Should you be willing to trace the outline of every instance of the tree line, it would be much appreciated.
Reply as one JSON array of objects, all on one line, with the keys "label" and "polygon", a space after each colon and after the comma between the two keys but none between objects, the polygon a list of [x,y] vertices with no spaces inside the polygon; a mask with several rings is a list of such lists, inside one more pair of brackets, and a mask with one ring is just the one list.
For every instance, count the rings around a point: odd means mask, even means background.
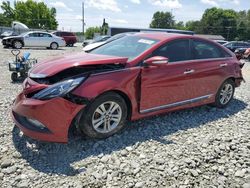
[{"label": "tree line", "polygon": [[176,22],[172,13],[168,12],[163,12],[157,11],[159,12],[154,13],[153,18],[150,24],[150,28],[164,28],[173,29],[188,30],[193,31],[198,34],[202,34],[221,35],[227,40],[250,40],[250,10],[246,11],[241,11],[237,12],[233,10],[229,9],[215,8],[206,9],[200,20],[196,21],[189,21],[184,24],[184,22]]},{"label": "tree line", "polygon": [[29,0],[25,1],[16,1],[15,0],[14,5],[13,9],[9,1],[3,1],[1,7],[3,13],[0,13],[0,26],[5,26],[9,27],[13,21],[18,21],[25,24],[26,25],[30,28],[41,29],[52,30],[56,30],[58,26],[58,23],[56,19],[56,9],[47,7],[47,5],[43,2],[37,2],[32,0]]},{"label": "tree line", "polygon": [[[203,14],[201,19],[196,21],[189,21],[185,23],[181,21],[177,22],[175,18],[171,12],[166,12],[158,11],[154,13],[152,20],[150,24],[150,28],[159,28],[187,30],[193,31],[198,34],[203,34],[222,35],[225,39],[230,40],[250,40],[250,10],[246,11],[240,11],[238,12],[230,9],[214,8],[216,7],[205,10]],[[11,6],[9,1],[3,1],[1,7],[3,13],[0,13],[0,26],[5,26],[9,27],[13,21],[18,21],[23,23],[29,27],[37,29],[56,30],[58,26],[58,23],[56,19],[56,8],[49,8],[45,3],[41,1],[28,0],[26,1],[15,1],[14,7]],[[104,21],[103,25],[99,27],[91,27],[86,30],[85,34],[85,38],[93,38],[95,32],[96,33],[107,34],[108,24]]]}]

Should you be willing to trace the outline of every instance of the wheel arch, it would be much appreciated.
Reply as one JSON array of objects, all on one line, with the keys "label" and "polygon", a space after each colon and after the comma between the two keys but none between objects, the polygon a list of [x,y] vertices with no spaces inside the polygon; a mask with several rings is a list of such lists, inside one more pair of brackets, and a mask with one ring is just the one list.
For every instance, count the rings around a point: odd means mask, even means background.
[{"label": "wheel arch", "polygon": [[[125,101],[127,108],[128,111],[127,116],[127,120],[131,120],[132,114],[132,103],[128,95],[124,92],[120,90],[115,89],[113,90],[103,91],[105,92],[101,93],[94,98],[90,100],[88,105],[91,105],[91,102],[100,97],[108,93],[115,93],[122,97]],[[80,119],[83,114],[84,110],[87,106],[86,107],[79,111],[73,119],[68,129],[68,138],[72,133],[81,132],[81,130],[79,128],[79,123]]]},{"label": "wheel arch", "polygon": [[232,76],[230,77],[229,77],[222,82],[223,83],[227,81],[228,80],[232,80],[235,84],[236,86],[236,78]]},{"label": "wheel arch", "polygon": [[11,42],[13,46],[14,44],[14,42],[17,41],[21,42],[24,47],[24,41],[23,40],[18,38],[19,39],[13,39]]},{"label": "wheel arch", "polygon": [[110,93],[115,93],[119,95],[124,99],[127,106],[128,113],[127,115],[127,119],[130,120],[132,115],[132,103],[128,95],[124,92],[120,90],[114,89],[113,90],[109,90],[102,93],[95,97],[96,98],[92,100],[94,100],[99,97],[105,94]]}]

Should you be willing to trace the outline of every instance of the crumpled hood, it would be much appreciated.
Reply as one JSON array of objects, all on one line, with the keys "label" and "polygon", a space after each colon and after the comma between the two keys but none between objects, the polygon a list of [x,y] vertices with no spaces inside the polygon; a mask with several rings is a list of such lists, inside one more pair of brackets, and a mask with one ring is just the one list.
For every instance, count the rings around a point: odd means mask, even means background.
[{"label": "crumpled hood", "polygon": [[126,64],[128,59],[128,58],[124,57],[120,57],[103,55],[92,54],[81,52],[79,53],[75,53],[71,55],[65,55],[57,57],[56,58],[44,61],[37,64],[32,68],[29,74],[29,76],[34,78],[37,77],[45,77],[52,76],[66,69],[79,66],[95,65],[114,64]]},{"label": "crumpled hood", "polygon": [[24,37],[20,36],[8,36],[3,38],[5,39],[3,40],[14,39],[19,39]]}]

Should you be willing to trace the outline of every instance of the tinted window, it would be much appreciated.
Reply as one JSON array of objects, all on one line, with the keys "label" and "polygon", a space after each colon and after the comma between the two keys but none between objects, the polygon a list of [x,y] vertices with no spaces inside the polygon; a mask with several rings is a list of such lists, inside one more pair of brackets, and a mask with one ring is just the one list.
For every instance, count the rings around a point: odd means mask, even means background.
[{"label": "tinted window", "polygon": [[169,62],[175,62],[188,60],[190,59],[189,40],[178,40],[169,43],[153,52],[152,56],[160,56],[167,57],[169,60]]},{"label": "tinted window", "polygon": [[62,32],[62,36],[73,36],[73,33],[66,32]]},{"label": "tinted window", "polygon": [[40,33],[40,37],[52,37],[50,34],[44,33]]},{"label": "tinted window", "polygon": [[31,33],[30,32],[29,37],[39,37],[39,33]]},{"label": "tinted window", "polygon": [[217,58],[230,57],[230,54],[229,54],[225,51],[219,47],[214,44],[208,42],[195,40],[194,41],[193,45],[194,43],[193,53],[194,59],[206,59]]},{"label": "tinted window", "polygon": [[60,36],[60,33],[58,32],[56,32],[52,34],[55,34],[53,35]]}]

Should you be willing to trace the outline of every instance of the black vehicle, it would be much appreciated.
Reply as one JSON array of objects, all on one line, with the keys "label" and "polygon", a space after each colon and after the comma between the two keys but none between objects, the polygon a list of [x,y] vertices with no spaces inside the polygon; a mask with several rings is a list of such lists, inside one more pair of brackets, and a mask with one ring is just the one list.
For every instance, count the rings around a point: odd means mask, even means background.
[{"label": "black vehicle", "polygon": [[241,59],[245,59],[249,61],[250,61],[250,54],[247,54],[245,53],[248,48],[240,48],[236,49],[234,53],[236,54],[237,58],[239,57]]},{"label": "black vehicle", "polygon": [[0,35],[1,40],[2,39],[6,37],[15,36],[17,36],[17,34],[13,31],[6,31],[4,32]]},{"label": "black vehicle", "polygon": [[229,49],[233,52],[235,52],[236,49],[241,48],[250,48],[250,43],[246,42],[238,41],[231,41],[233,42],[229,42],[223,45],[224,46]]}]

